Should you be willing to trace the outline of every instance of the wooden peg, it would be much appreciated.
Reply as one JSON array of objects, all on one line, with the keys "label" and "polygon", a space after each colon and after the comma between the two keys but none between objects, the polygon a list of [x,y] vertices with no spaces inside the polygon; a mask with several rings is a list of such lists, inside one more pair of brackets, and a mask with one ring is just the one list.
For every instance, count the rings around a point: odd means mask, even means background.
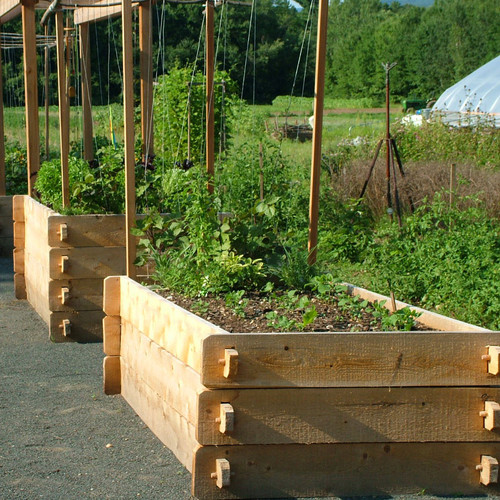
[{"label": "wooden peg", "polygon": [[65,223],[63,223],[59,225],[59,229],[57,232],[57,233],[59,236],[60,241],[64,241],[67,239],[68,235],[68,231],[67,224]]},{"label": "wooden peg", "polygon": [[62,305],[67,304],[70,295],[69,291],[69,288],[67,287],[62,287],[61,290],[61,295],[58,296],[59,299],[60,297]]},{"label": "wooden peg", "polygon": [[228,487],[230,484],[230,478],[231,474],[230,469],[230,462],[226,459],[216,459],[216,472],[211,473],[211,478],[216,480],[216,484],[218,488]]},{"label": "wooden peg", "polygon": [[498,481],[498,471],[499,467],[497,459],[493,457],[486,455],[482,455],[480,464],[476,466],[476,470],[480,471],[480,483],[487,486],[487,485],[497,483]]},{"label": "wooden peg", "polygon": [[66,337],[70,336],[71,334],[71,324],[69,319],[64,319],[61,324],[60,327],[63,331],[63,335]]},{"label": "wooden peg", "polygon": [[234,410],[231,404],[227,403],[220,403],[220,417],[216,418],[215,421],[220,424],[219,426],[219,430],[223,435],[234,430]]},{"label": "wooden peg", "polygon": [[498,375],[500,372],[500,346],[487,346],[488,350],[488,353],[482,356],[482,359],[488,362],[487,365],[487,372],[493,375]]},{"label": "wooden peg", "polygon": [[479,415],[484,418],[484,428],[488,430],[492,430],[496,428],[500,427],[500,405],[493,401],[485,401],[485,407],[484,411],[479,412]]},{"label": "wooden peg", "polygon": [[61,257],[59,266],[61,269],[61,273],[63,273],[67,272],[69,263],[69,256],[64,255],[62,256]]},{"label": "wooden peg", "polygon": [[231,378],[237,375],[238,367],[238,350],[231,348],[225,349],[224,359],[219,359],[219,364],[224,366],[223,376],[226,378]]}]

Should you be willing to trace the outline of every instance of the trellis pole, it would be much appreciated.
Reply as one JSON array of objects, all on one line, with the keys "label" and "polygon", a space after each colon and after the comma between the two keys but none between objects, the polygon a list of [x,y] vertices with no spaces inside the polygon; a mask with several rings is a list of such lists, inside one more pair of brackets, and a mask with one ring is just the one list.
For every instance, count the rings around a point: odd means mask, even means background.
[{"label": "trellis pole", "polygon": [[[45,76],[44,80],[45,96],[45,159],[48,161],[50,157],[50,145],[49,108],[49,46],[47,41],[44,49],[44,72]],[[46,39],[48,41],[48,27],[47,23],[44,27],[44,31]]]},{"label": "trellis pole", "polygon": [[206,57],[206,168],[208,176],[208,191],[213,194],[214,186],[213,181],[214,173],[214,90],[214,0],[206,0],[206,39],[205,43]]},{"label": "trellis pole", "polygon": [[91,92],[91,85],[90,81],[91,73],[90,47],[89,30],[89,23],[83,23],[79,25],[80,47],[81,73],[82,105],[83,131],[83,153],[85,161],[92,161],[94,158],[93,133],[92,111]]},{"label": "trellis pole", "polygon": [[151,0],[147,0],[139,4],[139,39],[140,61],[141,117],[141,132],[144,161],[149,161],[145,156],[154,154],[153,113],[153,68],[152,45],[152,4]]},{"label": "trellis pole", "polygon": [[66,61],[64,51],[64,15],[63,10],[59,8],[55,14],[56,34],[57,56],[58,88],[59,112],[59,123],[60,145],[62,192],[62,204],[64,208],[69,207],[69,174],[68,170],[69,158],[69,100],[67,92],[66,69]]},{"label": "trellis pole", "polygon": [[26,129],[27,155],[28,193],[32,197],[34,190],[34,186],[40,166],[40,147],[39,126],[38,103],[37,70],[36,38],[35,15],[35,6],[36,0],[22,0],[21,5],[23,36],[23,48],[25,91]]},{"label": "trellis pole", "polygon": [[310,197],[309,222],[308,251],[308,265],[316,264],[317,254],[318,228],[319,202],[322,135],[323,119],[324,97],[325,66],[326,56],[327,24],[328,18],[328,0],[319,0],[318,25],[316,60],[315,92],[314,109],[314,119],[311,172]]},{"label": "trellis pole", "polygon": [[4,129],[4,120],[3,97],[3,85],[2,70],[2,66],[1,49],[0,51],[0,196],[6,195],[6,181],[5,158]]},{"label": "trellis pole", "polygon": [[132,14],[132,5],[131,0],[122,0],[122,29],[123,51],[123,85],[124,107],[124,131],[125,153],[125,181],[126,211],[126,272],[128,277],[135,279],[136,273],[134,263],[136,255],[136,244],[135,239],[131,234],[131,229],[135,224],[136,211],[135,204],[135,162],[134,139],[134,113],[133,90]]}]

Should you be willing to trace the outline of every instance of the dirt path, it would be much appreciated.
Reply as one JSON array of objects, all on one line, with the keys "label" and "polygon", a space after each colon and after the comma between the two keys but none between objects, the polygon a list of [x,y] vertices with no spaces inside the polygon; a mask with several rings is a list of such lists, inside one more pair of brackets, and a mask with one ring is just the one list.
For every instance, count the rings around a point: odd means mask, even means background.
[{"label": "dirt path", "polygon": [[47,327],[26,301],[19,301],[14,298],[12,279],[12,262],[0,257],[0,499],[80,499],[84,498],[115,499],[190,499],[190,475],[167,448],[155,437],[120,396],[105,396],[102,391],[102,344],[54,344],[49,341]]}]

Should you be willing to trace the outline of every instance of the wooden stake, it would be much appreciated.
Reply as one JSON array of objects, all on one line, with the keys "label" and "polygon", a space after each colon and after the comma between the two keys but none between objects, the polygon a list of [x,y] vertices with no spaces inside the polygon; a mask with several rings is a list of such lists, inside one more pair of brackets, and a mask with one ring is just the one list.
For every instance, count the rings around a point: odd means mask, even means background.
[{"label": "wooden stake", "polygon": [[211,194],[214,188],[213,182],[214,172],[214,0],[207,0],[206,5],[206,83],[206,168],[208,176],[208,189]]},{"label": "wooden stake", "polygon": [[35,11],[35,6],[36,0],[22,0],[21,4],[23,37],[23,54],[25,89],[26,129],[27,155],[28,193],[32,197],[34,190],[34,186],[40,166],[40,146],[39,127],[38,104],[37,69],[36,38]]},{"label": "wooden stake", "polygon": [[92,108],[91,97],[91,69],[90,50],[89,27],[89,23],[84,23],[79,25],[80,43],[81,75],[82,100],[83,134],[83,153],[85,161],[91,161],[94,159],[93,136]]},{"label": "wooden stake", "polygon": [[0,53],[0,196],[6,196],[6,181],[5,158],[4,129],[4,121],[3,98],[3,86],[2,71],[2,67],[1,50]]},{"label": "wooden stake", "polygon": [[63,12],[60,8],[55,14],[56,26],[57,62],[58,80],[59,119],[61,167],[62,191],[62,197],[63,207],[69,207],[69,175],[68,171],[69,151],[69,100],[67,95],[66,68],[64,49],[64,35]]},{"label": "wooden stake", "polygon": [[[49,48],[48,42],[44,49],[44,56],[45,90],[45,159],[48,161],[50,157],[49,132]],[[48,37],[48,25],[45,25],[44,30],[45,36]]]},{"label": "wooden stake", "polygon": [[263,201],[264,197],[264,186],[263,165],[263,146],[261,141],[259,144],[259,154],[260,174],[260,200]]},{"label": "wooden stake", "polygon": [[152,15],[151,0],[139,4],[139,39],[140,59],[141,103],[141,131],[143,148],[142,152],[146,162],[146,156],[152,155],[154,151],[153,118],[153,72],[152,49]]},{"label": "wooden stake", "polygon": [[450,208],[453,204],[454,199],[454,195],[456,188],[456,164],[452,163],[450,169],[450,196],[449,200]]},{"label": "wooden stake", "polygon": [[308,259],[309,266],[315,264],[317,257],[318,225],[320,179],[322,134],[323,120],[325,68],[327,31],[328,11],[328,0],[320,0],[319,4],[316,61],[315,94],[314,109],[314,121],[312,153],[309,218]]},{"label": "wooden stake", "polygon": [[135,224],[135,217],[136,213],[135,204],[135,162],[134,139],[134,113],[133,90],[132,14],[132,5],[131,0],[122,0],[122,29],[123,51],[123,81],[124,111],[125,166],[126,214],[126,262],[127,276],[133,279],[137,276],[134,264],[136,253],[136,245],[135,238],[131,235],[130,230]]}]

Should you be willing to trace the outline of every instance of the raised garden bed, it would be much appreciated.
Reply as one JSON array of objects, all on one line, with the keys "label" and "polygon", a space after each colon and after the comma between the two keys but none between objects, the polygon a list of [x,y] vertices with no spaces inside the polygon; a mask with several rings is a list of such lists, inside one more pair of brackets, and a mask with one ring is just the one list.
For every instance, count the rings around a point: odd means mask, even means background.
[{"label": "raised garden bed", "polygon": [[[401,493],[460,494],[498,494],[496,457],[500,457],[500,434],[494,430],[500,391],[498,380],[499,349],[500,334],[424,311],[419,320],[437,331],[399,332],[229,333],[125,277],[108,277],[104,287],[104,392],[121,393],[142,419],[193,475],[192,494],[201,499],[376,495]],[[371,300],[388,299],[353,286],[350,291]]]},{"label": "raised garden bed", "polygon": [[103,278],[110,275],[125,273],[125,215],[83,215],[63,216],[27,196],[15,196],[13,204],[14,210],[14,273],[16,297],[25,298],[48,325],[50,337],[53,341],[102,341],[102,319],[104,315],[102,309]]},{"label": "raised garden bed", "polygon": [[0,196],[0,256],[8,256],[12,255],[13,245],[13,226],[12,203],[12,196]]}]

